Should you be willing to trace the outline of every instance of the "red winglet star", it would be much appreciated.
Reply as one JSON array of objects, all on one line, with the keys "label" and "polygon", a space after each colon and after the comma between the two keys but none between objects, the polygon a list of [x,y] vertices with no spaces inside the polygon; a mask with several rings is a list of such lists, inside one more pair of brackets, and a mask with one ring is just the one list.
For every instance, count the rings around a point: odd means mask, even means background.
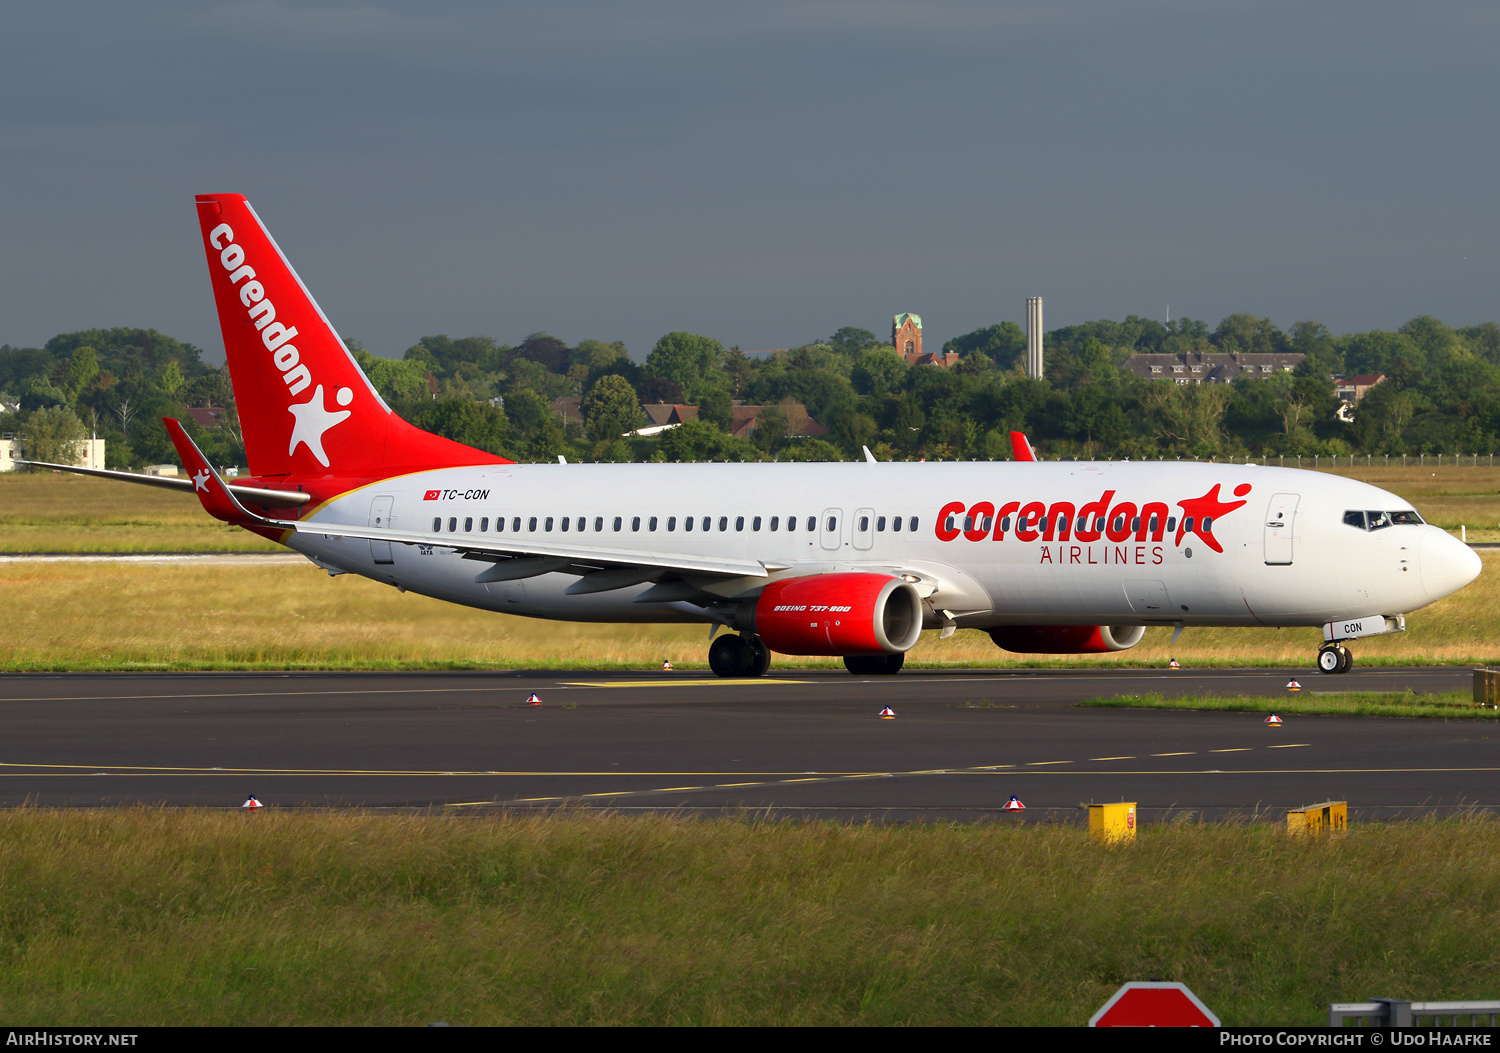
[{"label": "red winglet star", "polygon": [[[1189,529],[1214,551],[1222,553],[1223,549],[1214,537],[1211,528],[1204,526],[1205,522],[1211,523],[1226,514],[1246,504],[1245,499],[1227,504],[1219,500],[1221,484],[1215,484],[1203,497],[1177,502],[1183,513],[1176,535],[1176,545],[1180,548],[1185,532]],[[1235,496],[1243,497],[1251,491],[1251,484],[1239,484],[1234,491]]]}]

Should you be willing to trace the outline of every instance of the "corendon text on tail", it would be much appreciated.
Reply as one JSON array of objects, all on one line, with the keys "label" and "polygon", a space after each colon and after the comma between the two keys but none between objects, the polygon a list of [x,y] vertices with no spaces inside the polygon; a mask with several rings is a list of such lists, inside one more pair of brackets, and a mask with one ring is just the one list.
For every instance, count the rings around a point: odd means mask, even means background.
[{"label": "corendon text on tail", "polygon": [[[533,617],[583,621],[716,623],[733,631],[714,635],[708,661],[720,676],[764,674],[774,653],[841,656],[856,674],[895,673],[923,629],[978,628],[1009,650],[1055,654],[1118,650],[1137,644],[1148,625],[1323,626],[1318,668],[1339,673],[1351,665],[1348,639],[1404,630],[1406,615],[1464,586],[1479,573],[1480,561],[1466,545],[1424,521],[1408,501],[1372,486],[1320,473],[1246,465],[1035,461],[1024,437],[1014,437],[1017,462],[988,463],[517,464],[417,429],[393,413],[374,389],[244,196],[212,193],[196,199],[201,231],[251,474],[227,484],[174,420],[167,422],[193,489],[211,515],[279,541],[332,572],[347,572],[468,606]],[[69,469],[139,482],[127,473]]]}]

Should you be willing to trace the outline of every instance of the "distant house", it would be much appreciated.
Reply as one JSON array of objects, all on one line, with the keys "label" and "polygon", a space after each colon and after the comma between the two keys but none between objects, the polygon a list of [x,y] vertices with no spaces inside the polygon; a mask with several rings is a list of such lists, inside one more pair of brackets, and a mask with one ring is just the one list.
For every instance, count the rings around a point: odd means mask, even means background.
[{"label": "distant house", "polygon": [[957,352],[924,352],[922,345],[922,321],[919,315],[908,312],[893,316],[892,344],[899,356],[912,365],[933,365],[950,367],[958,363],[960,356]]},{"label": "distant house", "polygon": [[1357,403],[1373,387],[1385,379],[1384,374],[1365,374],[1348,377],[1337,375],[1333,378],[1335,383],[1335,392],[1340,401],[1347,403]]},{"label": "distant house", "polygon": [[200,428],[209,428],[217,421],[224,416],[227,411],[225,407],[193,407],[186,409],[186,413],[191,417]]},{"label": "distant house", "polygon": [[642,404],[642,408],[648,423],[630,434],[643,436],[656,435],[698,418],[699,407],[695,405],[663,403]]},{"label": "distant house", "polygon": [[[77,446],[77,455],[68,462],[79,467],[103,469],[105,465],[105,440],[96,438],[81,440]],[[17,467],[14,461],[27,459],[23,439],[10,433],[0,434],[0,472],[14,471]]]},{"label": "distant house", "polygon": [[583,417],[581,411],[581,398],[574,396],[553,399],[548,405],[552,412],[560,417],[564,423],[572,423],[583,424]]},{"label": "distant house", "polygon": [[[822,436],[829,430],[811,418],[802,404],[793,402],[787,405],[787,436],[797,438]],[[749,438],[755,430],[762,415],[769,407],[761,405],[733,405],[729,433],[735,437]]]},{"label": "distant house", "polygon": [[1242,375],[1258,378],[1268,377],[1276,373],[1292,370],[1306,358],[1302,353],[1190,352],[1182,354],[1154,353],[1136,353],[1129,356],[1120,368],[1143,378],[1152,380],[1169,379],[1179,384],[1227,383]]}]

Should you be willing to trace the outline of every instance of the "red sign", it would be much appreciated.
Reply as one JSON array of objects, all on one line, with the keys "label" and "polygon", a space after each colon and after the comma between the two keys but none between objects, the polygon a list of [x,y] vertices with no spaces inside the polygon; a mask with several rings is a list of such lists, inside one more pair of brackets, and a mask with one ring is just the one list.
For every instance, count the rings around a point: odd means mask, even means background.
[{"label": "red sign", "polygon": [[1090,1027],[1221,1027],[1220,1020],[1181,982],[1131,982],[1126,984],[1089,1020]]},{"label": "red sign", "polygon": [[426,490],[423,500],[426,501],[438,500],[441,496],[441,490]]}]

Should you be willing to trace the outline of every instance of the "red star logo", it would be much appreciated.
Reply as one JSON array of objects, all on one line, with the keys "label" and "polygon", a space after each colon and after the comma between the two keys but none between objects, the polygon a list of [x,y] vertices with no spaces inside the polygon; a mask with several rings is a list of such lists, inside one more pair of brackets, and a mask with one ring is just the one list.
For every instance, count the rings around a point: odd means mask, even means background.
[{"label": "red star logo", "polygon": [[[1221,484],[1216,484],[1202,497],[1177,502],[1183,513],[1176,535],[1176,545],[1180,547],[1189,522],[1193,522],[1190,530],[1215,552],[1223,553],[1223,549],[1214,537],[1210,528],[1204,528],[1205,521],[1212,522],[1247,503],[1244,499],[1227,504],[1219,500]],[[1235,496],[1244,498],[1251,490],[1251,484],[1239,484],[1234,491]]]}]

